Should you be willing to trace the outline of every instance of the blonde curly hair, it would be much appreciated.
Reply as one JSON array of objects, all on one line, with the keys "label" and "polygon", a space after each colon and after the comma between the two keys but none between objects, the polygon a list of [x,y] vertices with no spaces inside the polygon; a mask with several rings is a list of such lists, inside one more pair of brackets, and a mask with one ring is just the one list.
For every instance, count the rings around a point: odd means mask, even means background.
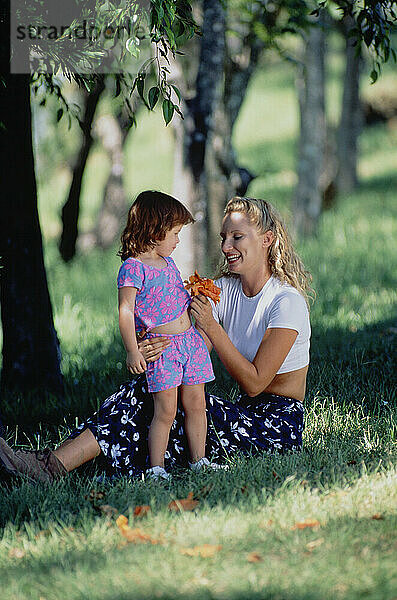
[{"label": "blonde curly hair", "polygon": [[[312,276],[305,268],[302,261],[294,249],[290,237],[279,213],[270,203],[264,200],[247,197],[233,197],[227,204],[224,210],[225,215],[234,212],[246,214],[251,224],[257,227],[261,234],[270,231],[274,234],[274,239],[268,250],[268,261],[272,274],[282,282],[286,282],[298,290],[304,297],[307,303],[315,298],[315,292],[311,286]],[[219,268],[219,276],[238,277],[238,275],[232,274],[228,269],[225,257]]]}]

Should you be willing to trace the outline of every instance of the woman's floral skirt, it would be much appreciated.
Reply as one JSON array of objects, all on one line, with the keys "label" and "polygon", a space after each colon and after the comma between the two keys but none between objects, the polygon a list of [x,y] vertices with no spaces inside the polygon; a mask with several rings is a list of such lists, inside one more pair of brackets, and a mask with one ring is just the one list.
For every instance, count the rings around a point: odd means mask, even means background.
[{"label": "woman's floral skirt", "polygon": [[[240,396],[234,403],[206,393],[208,428],[206,447],[206,455],[209,459],[220,463],[227,462],[235,453],[253,454],[257,452],[282,452],[301,449],[304,420],[303,404],[296,400],[272,394],[262,394],[254,398]],[[97,440],[107,464],[107,471],[115,476],[141,477],[142,473],[150,466],[148,452],[148,431],[153,415],[153,406],[152,395],[147,391],[146,376],[142,375],[120,386],[119,390],[104,401],[99,410],[71,433],[70,438],[74,438],[86,429],[90,429]],[[171,429],[167,451],[165,457],[165,465],[167,472],[176,466],[187,467],[189,459],[188,445],[184,430],[184,416],[183,409],[178,407],[177,414]]]}]

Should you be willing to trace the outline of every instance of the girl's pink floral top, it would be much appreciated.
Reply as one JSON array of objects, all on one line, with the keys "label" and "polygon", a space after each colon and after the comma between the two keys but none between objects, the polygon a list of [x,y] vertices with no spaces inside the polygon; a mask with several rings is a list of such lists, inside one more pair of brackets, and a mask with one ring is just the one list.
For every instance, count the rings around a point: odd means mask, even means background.
[{"label": "girl's pink floral top", "polygon": [[134,258],[130,257],[121,265],[118,275],[117,282],[118,288],[127,287],[136,287],[137,291],[134,314],[137,331],[148,330],[176,319],[181,316],[190,304],[191,298],[184,286],[180,273],[171,257],[163,257],[168,265],[162,269],[147,265]]}]

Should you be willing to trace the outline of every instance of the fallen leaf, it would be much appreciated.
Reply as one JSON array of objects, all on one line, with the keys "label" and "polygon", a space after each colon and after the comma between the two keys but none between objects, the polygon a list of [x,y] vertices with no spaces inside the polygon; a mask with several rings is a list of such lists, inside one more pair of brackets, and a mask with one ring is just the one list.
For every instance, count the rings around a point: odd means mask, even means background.
[{"label": "fallen leaf", "polygon": [[114,507],[110,505],[99,505],[98,508],[102,513],[108,517],[114,517],[118,512],[118,510]]},{"label": "fallen leaf", "polygon": [[380,513],[376,513],[370,517],[374,520],[384,520],[384,516]]},{"label": "fallen leaf", "polygon": [[254,552],[249,553],[247,557],[247,561],[253,563],[261,562],[263,561],[263,557],[257,552],[253,551]]},{"label": "fallen leaf", "polygon": [[122,528],[124,526],[128,526],[128,520],[124,515],[120,515],[116,520],[116,525],[120,528]]},{"label": "fallen leaf", "polygon": [[293,530],[299,530],[307,528],[312,528],[319,527],[321,523],[317,520],[309,519],[305,519],[304,521],[295,523],[291,528]]},{"label": "fallen leaf", "polygon": [[266,522],[261,522],[260,525],[261,528],[267,528],[272,526],[274,522],[272,519],[270,519]]},{"label": "fallen leaf", "polygon": [[357,461],[355,460],[351,460],[347,462],[347,465],[351,466],[352,465],[356,465],[357,463]]},{"label": "fallen leaf", "polygon": [[193,492],[189,492],[187,498],[183,499],[175,500],[171,501],[168,505],[168,510],[178,512],[187,511],[191,511],[195,509],[199,503],[199,501],[193,499]]},{"label": "fallen leaf", "polygon": [[42,537],[46,537],[51,535],[51,534],[50,530],[46,529],[48,530],[40,530],[35,536],[35,538],[36,540],[41,538]]},{"label": "fallen leaf", "polygon": [[153,545],[162,543],[162,540],[152,538],[151,536],[145,533],[142,529],[138,528],[131,529],[128,524],[128,519],[124,515],[120,515],[116,520],[116,523],[120,531],[121,535],[125,538],[127,542],[132,543],[143,543],[147,542],[153,544]]},{"label": "fallen leaf", "polygon": [[280,477],[277,473],[277,472],[273,470],[272,473],[273,477],[277,480],[281,479],[280,478]]},{"label": "fallen leaf", "polygon": [[319,539],[311,541],[306,544],[306,548],[310,551],[311,551],[323,544],[324,540],[324,538],[319,538]]},{"label": "fallen leaf", "polygon": [[135,518],[140,518],[147,515],[151,510],[151,507],[148,505],[141,505],[135,507],[133,514]]},{"label": "fallen leaf", "polygon": [[22,559],[24,556],[25,558],[26,553],[23,549],[17,548],[12,548],[9,552],[9,557],[13,558]]},{"label": "fallen leaf", "polygon": [[192,548],[183,548],[179,550],[182,554],[194,557],[195,556],[200,556],[206,558],[214,556],[222,547],[221,545],[216,545],[204,544],[200,546],[196,546]]}]

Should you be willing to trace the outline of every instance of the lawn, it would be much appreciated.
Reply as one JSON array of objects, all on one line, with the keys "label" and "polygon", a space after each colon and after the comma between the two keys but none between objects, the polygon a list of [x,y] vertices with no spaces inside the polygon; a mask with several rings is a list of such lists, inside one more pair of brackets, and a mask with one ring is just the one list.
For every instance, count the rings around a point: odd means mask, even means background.
[{"label": "lawn", "polygon": [[[323,215],[317,237],[297,243],[300,252],[312,275],[317,297],[311,312],[313,335],[306,402],[306,423],[303,452],[284,456],[235,457],[228,473],[175,473],[171,483],[159,484],[123,480],[99,482],[85,469],[50,487],[24,484],[0,491],[0,600],[69,600],[228,599],[295,600],[342,599],[396,600],[397,596],[397,409],[397,207],[396,198],[397,130],[381,125],[363,132],[361,143],[359,190],[339,198],[334,208]],[[77,258],[72,265],[61,265],[57,254],[58,212],[67,182],[68,170],[60,169],[39,176],[41,220],[45,234],[46,261],[57,329],[61,342],[67,394],[64,405],[25,398],[4,399],[2,412],[12,443],[34,447],[57,443],[125,379],[124,354],[116,323],[115,273],[119,265],[115,248],[104,254],[98,251]],[[269,198],[286,214],[294,183],[294,150],[297,125],[291,67],[276,63],[261,71],[252,83],[235,134],[240,161],[258,174],[248,193]],[[164,191],[171,191],[172,137],[158,116],[144,115],[140,126],[128,136],[126,162],[132,165],[125,182],[131,194],[144,187],[162,186]],[[96,170],[106,169],[106,159],[96,147],[85,178],[83,194],[83,227],[90,227],[100,191]],[[217,381],[211,389],[232,399],[236,392],[216,361]],[[170,511],[169,501],[185,499],[191,492],[196,502],[191,511]],[[160,135],[155,173],[148,167],[151,151]],[[116,516],[125,514],[133,531],[118,528]],[[144,517],[134,516],[135,508],[146,504],[150,509]]]}]

